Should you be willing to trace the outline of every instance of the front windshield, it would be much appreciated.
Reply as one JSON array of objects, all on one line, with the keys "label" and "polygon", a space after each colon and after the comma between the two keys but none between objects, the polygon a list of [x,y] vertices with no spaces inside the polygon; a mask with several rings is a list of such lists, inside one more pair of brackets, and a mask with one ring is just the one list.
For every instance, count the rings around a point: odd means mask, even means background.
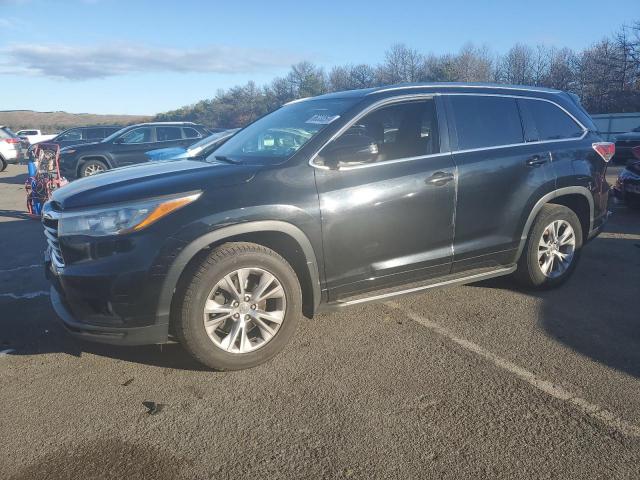
[{"label": "front windshield", "polygon": [[237,133],[221,146],[214,151],[213,157],[225,157],[236,162],[249,163],[278,163],[289,158],[306,143],[331,123],[335,121],[350,107],[360,100],[359,98],[333,98],[329,99],[306,100],[286,105],[272,113],[260,119]]},{"label": "front windshield", "polygon": [[206,148],[216,142],[222,138],[228,137],[240,129],[232,129],[219,132],[215,133],[189,146],[187,150],[190,154],[194,155],[199,153]]}]

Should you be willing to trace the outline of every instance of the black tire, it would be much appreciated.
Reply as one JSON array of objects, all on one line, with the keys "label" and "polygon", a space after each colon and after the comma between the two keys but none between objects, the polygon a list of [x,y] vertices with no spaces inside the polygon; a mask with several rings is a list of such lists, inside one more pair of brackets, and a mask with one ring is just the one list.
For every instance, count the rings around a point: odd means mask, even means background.
[{"label": "black tire", "polygon": [[[548,204],[543,206],[533,222],[523,251],[518,262],[517,270],[514,275],[516,279],[523,287],[542,290],[557,287],[566,281],[574,271],[579,260],[580,253],[583,243],[583,232],[581,224],[576,214],[570,209],[562,205]],[[571,262],[564,271],[553,278],[546,275],[543,271],[538,258],[539,250],[539,243],[542,237],[547,231],[547,227],[558,220],[567,222],[573,230],[575,239],[575,246]]]},{"label": "black tire", "polygon": [[[185,274],[190,276],[176,293],[179,302],[173,312],[173,328],[180,343],[196,360],[210,368],[217,370],[238,370],[254,367],[269,360],[284,348],[295,332],[302,313],[302,300],[300,284],[294,271],[286,260],[272,250],[257,244],[238,242],[224,244],[212,251],[201,264]],[[208,336],[204,324],[204,307],[213,287],[226,275],[242,268],[260,268],[274,275],[284,290],[286,305],[282,322],[275,335],[259,349],[245,353],[232,353],[225,351]]]},{"label": "black tire", "polygon": [[92,169],[97,169],[101,171],[100,173],[108,170],[109,168],[107,164],[103,161],[95,159],[89,159],[91,160],[84,161],[81,165],[79,171],[79,177],[83,178],[100,172],[90,173]]},{"label": "black tire", "polygon": [[3,160],[5,159],[0,158],[0,172],[4,171],[7,167],[8,164]]}]

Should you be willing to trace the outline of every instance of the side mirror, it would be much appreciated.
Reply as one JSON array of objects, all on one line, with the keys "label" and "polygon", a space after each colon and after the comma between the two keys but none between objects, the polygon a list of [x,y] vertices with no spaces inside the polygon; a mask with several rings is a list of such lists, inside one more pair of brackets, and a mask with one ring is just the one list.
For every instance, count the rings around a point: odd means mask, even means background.
[{"label": "side mirror", "polygon": [[366,135],[345,134],[327,146],[320,154],[320,156],[326,166],[335,169],[339,168],[343,164],[360,164],[374,162],[378,156],[378,147],[374,139]]}]

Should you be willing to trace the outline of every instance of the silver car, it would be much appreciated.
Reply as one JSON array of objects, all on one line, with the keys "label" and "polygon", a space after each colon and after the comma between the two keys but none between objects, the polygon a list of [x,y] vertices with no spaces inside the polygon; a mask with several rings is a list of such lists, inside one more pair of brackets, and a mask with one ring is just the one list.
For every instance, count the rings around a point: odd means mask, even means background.
[{"label": "silver car", "polygon": [[0,171],[4,170],[8,164],[12,164],[19,163],[23,158],[23,148],[21,139],[11,131],[8,127],[0,126]]}]

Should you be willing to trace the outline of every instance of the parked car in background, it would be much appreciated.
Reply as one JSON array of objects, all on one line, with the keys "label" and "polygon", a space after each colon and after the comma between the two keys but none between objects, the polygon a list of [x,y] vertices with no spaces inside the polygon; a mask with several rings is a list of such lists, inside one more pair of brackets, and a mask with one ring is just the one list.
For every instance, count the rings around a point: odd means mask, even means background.
[{"label": "parked car in background", "polygon": [[[97,126],[88,126],[71,128],[64,131],[55,136],[45,143],[52,144],[57,144],[61,149],[68,146],[100,141],[122,128],[122,126],[110,126],[99,125]],[[32,144],[27,153],[31,159],[33,148]]]},{"label": "parked car in background", "polygon": [[574,273],[583,245],[600,232],[608,216],[606,170],[616,146],[601,139],[591,119],[576,99],[563,92],[543,88],[470,84],[415,84],[342,92],[292,102],[237,132],[203,161],[184,160],[148,163],[87,178],[56,190],[44,209],[43,223],[49,246],[45,260],[53,307],[73,336],[99,342],[132,345],[162,343],[176,337],[197,360],[219,370],[253,367],[270,359],[290,340],[303,313],[310,317],[323,310],[344,308],[433,288],[511,274],[529,289],[558,287]]},{"label": "parked car in background", "polygon": [[23,147],[21,139],[7,127],[0,125],[0,171],[5,170],[8,164],[19,163],[23,158]]},{"label": "parked car in background", "polygon": [[615,156],[617,161],[624,161],[635,158],[632,152],[632,148],[640,146],[640,126],[626,133],[616,135],[615,143],[616,147],[616,154]]},{"label": "parked car in background", "polygon": [[146,153],[147,158],[152,161],[176,159],[189,159],[196,160],[205,158],[212,152],[232,136],[241,129],[230,129],[221,131],[213,134],[197,142],[186,148],[182,147],[175,147],[152,150]]},{"label": "parked car in background", "polygon": [[30,144],[34,144],[36,143],[50,140],[57,136],[57,134],[44,134],[38,129],[24,129],[17,132],[16,133],[17,136],[27,139]]},{"label": "parked car in background", "polygon": [[640,146],[637,146],[632,149],[632,155],[636,160],[627,164],[625,168],[621,171],[613,188],[614,195],[620,200],[624,201],[628,205],[635,208],[640,208]]},{"label": "parked car in background", "polygon": [[121,129],[99,142],[95,142],[70,146],[61,149],[60,164],[61,172],[68,180],[88,176],[114,168],[148,161],[145,152],[163,147],[187,147],[211,134],[204,126],[190,122],[158,122],[132,125]]}]

